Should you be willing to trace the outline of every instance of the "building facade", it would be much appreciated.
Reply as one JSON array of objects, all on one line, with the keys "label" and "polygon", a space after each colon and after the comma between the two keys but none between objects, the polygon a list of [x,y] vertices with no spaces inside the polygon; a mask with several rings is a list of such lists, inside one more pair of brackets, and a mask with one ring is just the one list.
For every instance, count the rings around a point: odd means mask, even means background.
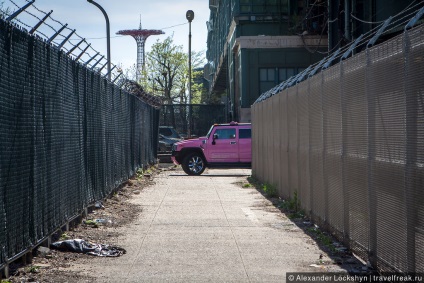
[{"label": "building facade", "polygon": [[298,73],[327,55],[328,48],[327,27],[327,2],[323,0],[306,1],[302,0],[209,0],[210,16],[207,26],[208,30],[207,57],[208,62],[204,69],[206,79],[210,82],[209,89],[210,96],[220,97],[222,103],[226,104],[229,120],[244,122],[250,122],[250,107],[257,98],[264,92],[290,77]]}]

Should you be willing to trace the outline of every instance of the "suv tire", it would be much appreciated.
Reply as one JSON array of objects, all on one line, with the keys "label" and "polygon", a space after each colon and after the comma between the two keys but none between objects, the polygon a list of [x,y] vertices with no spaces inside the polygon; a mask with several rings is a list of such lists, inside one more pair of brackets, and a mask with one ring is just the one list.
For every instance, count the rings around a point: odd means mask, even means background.
[{"label": "suv tire", "polygon": [[188,154],[184,159],[182,163],[182,167],[185,173],[189,175],[201,175],[204,171],[206,167],[205,160],[201,153],[194,152],[189,154]]}]

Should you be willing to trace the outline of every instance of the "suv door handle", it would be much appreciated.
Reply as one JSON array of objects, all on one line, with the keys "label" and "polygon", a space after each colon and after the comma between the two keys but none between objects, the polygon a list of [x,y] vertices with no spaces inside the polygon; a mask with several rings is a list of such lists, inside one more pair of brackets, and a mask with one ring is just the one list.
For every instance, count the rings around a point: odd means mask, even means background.
[{"label": "suv door handle", "polygon": [[230,142],[230,144],[237,144],[235,143],[237,142],[234,141]]}]

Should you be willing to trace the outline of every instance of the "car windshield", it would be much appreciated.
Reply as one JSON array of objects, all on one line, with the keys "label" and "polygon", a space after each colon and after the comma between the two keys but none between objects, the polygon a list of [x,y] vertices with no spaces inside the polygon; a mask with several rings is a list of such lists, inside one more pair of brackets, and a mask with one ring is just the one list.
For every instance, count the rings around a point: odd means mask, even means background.
[{"label": "car windshield", "polygon": [[208,138],[209,138],[212,131],[214,127],[214,125],[212,125],[206,136]]}]

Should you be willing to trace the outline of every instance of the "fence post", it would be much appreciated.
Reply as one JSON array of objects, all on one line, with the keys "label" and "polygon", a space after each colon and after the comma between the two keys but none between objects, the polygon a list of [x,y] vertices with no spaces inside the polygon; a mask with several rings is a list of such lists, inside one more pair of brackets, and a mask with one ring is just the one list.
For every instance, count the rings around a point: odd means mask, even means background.
[{"label": "fence post", "polygon": [[409,36],[409,32],[405,31],[403,41],[404,67],[404,75],[403,84],[406,109],[406,161],[404,181],[404,193],[406,212],[407,213],[406,218],[407,234],[406,238],[407,248],[407,264],[408,268],[407,272],[415,272],[416,268],[415,247],[415,229],[417,218],[417,211],[415,191],[416,172],[415,172],[417,157],[417,114],[418,116],[416,96],[413,89],[414,85],[410,85],[409,77],[411,72],[410,59],[410,50],[411,48]]},{"label": "fence post", "polygon": [[287,87],[284,91],[283,95],[285,96],[285,105],[284,103],[285,108],[283,112],[284,112],[285,116],[284,118],[285,126],[285,132],[286,130],[285,137],[285,141],[284,146],[286,161],[284,165],[285,165],[285,171],[286,177],[284,190],[288,192],[290,184],[289,157],[289,128],[288,101],[288,91]]},{"label": "fence post", "polygon": [[348,189],[346,185],[345,170],[345,158],[347,137],[346,122],[346,111],[347,113],[345,96],[344,75],[344,61],[340,61],[340,94],[341,98],[340,100],[341,106],[342,126],[341,124],[342,130],[342,138],[341,161],[341,178],[343,197],[343,240],[345,245],[350,249],[350,227],[349,216],[350,212],[349,203],[349,193]]},{"label": "fence post", "polygon": [[310,120],[311,118],[311,110],[310,112],[311,106],[311,79],[308,79],[308,110],[309,114],[308,119],[308,126],[309,140],[308,147],[309,177],[309,193],[310,197],[309,202],[309,214],[311,219],[314,211],[314,209],[313,190],[311,166],[312,162],[311,161],[311,146],[312,142],[311,137],[311,124],[312,124]]},{"label": "fence post", "polygon": [[327,117],[324,107],[326,102],[325,100],[324,87],[325,82],[324,77],[324,71],[321,71],[321,113],[322,135],[322,177],[323,183],[324,205],[325,209],[324,210],[324,216],[323,223],[326,230],[328,226],[329,214],[329,205],[328,181],[328,177],[326,171],[326,156],[327,146],[326,142],[327,136],[327,125],[326,121]]},{"label": "fence post", "polygon": [[369,260],[372,266],[377,266],[377,208],[377,202],[376,193],[373,186],[373,177],[375,154],[375,109],[374,92],[370,90],[372,81],[370,77],[371,73],[370,68],[371,63],[370,59],[369,48],[366,51],[366,60],[365,83],[367,102],[367,119],[368,133],[367,131],[368,140],[367,144],[368,148],[367,175],[368,201],[368,209],[369,225],[368,229],[369,233],[369,248],[368,252]]}]

